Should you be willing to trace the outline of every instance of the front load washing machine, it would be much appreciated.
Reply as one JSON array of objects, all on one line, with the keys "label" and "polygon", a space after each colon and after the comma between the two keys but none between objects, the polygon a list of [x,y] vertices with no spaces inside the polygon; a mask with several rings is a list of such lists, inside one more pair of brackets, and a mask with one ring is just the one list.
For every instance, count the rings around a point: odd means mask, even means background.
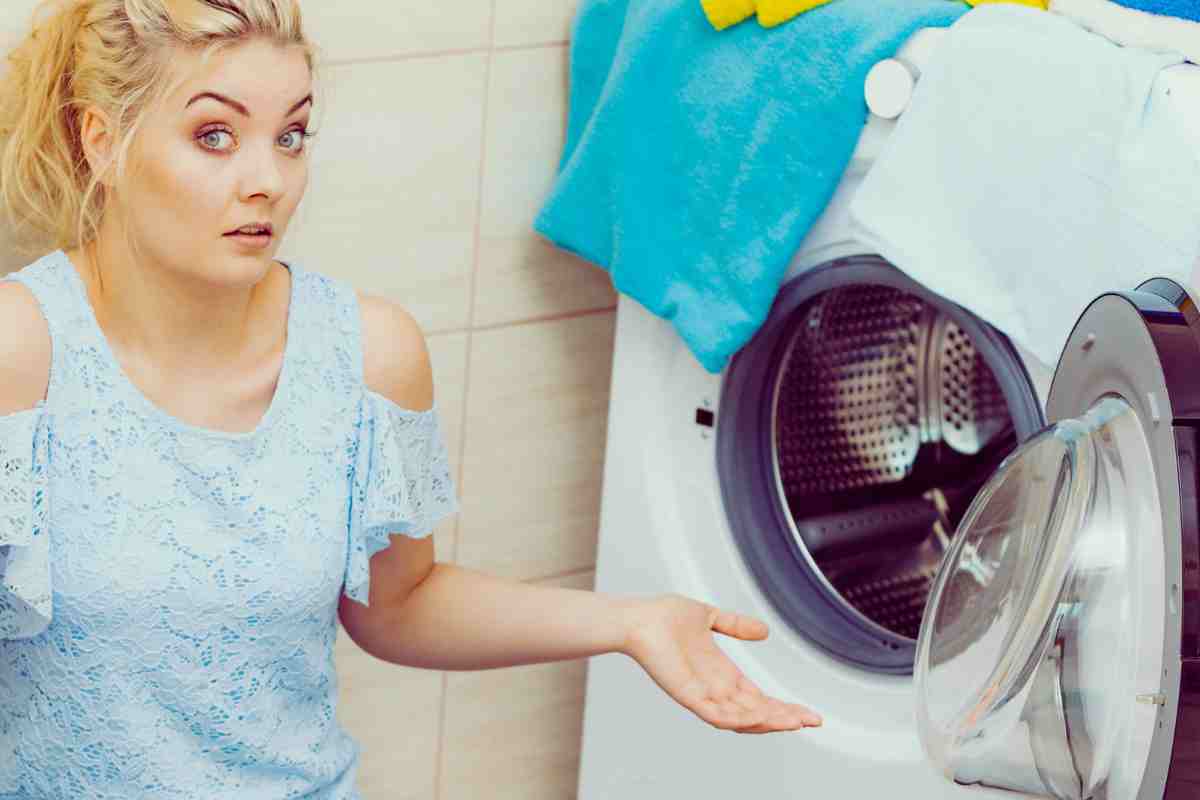
[{"label": "front load washing machine", "polygon": [[[580,799],[886,797],[956,800],[1031,797],[1179,800],[1200,797],[1200,547],[1197,537],[1197,451],[1200,446],[1200,316],[1184,288],[1165,280],[1120,288],[1071,313],[1080,320],[1058,366],[1044,365],[974,314],[930,292],[856,242],[847,214],[848,203],[894,123],[872,114],[839,188],[795,257],[767,323],[720,376],[705,372],[666,323],[624,296],[619,301],[596,578],[599,591],[639,595],[675,592],[762,617],[773,631],[766,642],[719,642],[765,692],[818,709],[826,723],[818,730],[745,737],[711,729],[670,701],[628,659],[596,658],[589,667],[579,785]],[[942,31],[921,31],[899,54],[906,69],[918,75]]]}]

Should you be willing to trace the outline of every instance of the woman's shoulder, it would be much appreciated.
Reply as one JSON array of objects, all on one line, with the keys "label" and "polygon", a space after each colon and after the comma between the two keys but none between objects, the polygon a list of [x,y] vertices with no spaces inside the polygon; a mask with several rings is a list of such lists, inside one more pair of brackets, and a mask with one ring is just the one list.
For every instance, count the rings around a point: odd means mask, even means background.
[{"label": "woman's shoulder", "polygon": [[414,317],[402,304],[382,296],[357,289],[349,281],[289,263],[295,276],[307,287],[304,292],[309,297],[320,296],[327,311],[320,315],[329,325],[356,334],[351,337],[360,349],[355,358],[361,366],[361,378],[366,389],[383,396],[405,409],[424,411],[433,404],[432,369],[424,334]]},{"label": "woman's shoulder", "polygon": [[417,411],[427,410],[433,404],[432,368],[425,338],[419,324],[405,308],[392,300],[368,293],[358,292],[362,321],[362,336],[364,379],[367,388],[387,398],[401,407]]},{"label": "woman's shoulder", "polygon": [[52,346],[48,324],[33,292],[21,283],[0,280],[0,416],[34,408],[45,396],[49,381],[52,357]]}]

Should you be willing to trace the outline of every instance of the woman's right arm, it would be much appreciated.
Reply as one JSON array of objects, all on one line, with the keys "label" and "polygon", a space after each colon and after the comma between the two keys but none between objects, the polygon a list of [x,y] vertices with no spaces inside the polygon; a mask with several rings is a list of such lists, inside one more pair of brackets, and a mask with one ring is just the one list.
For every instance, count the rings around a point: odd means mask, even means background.
[{"label": "woman's right arm", "polygon": [[11,282],[0,282],[0,416],[6,415],[30,409],[46,396],[51,363],[51,342],[48,327],[35,298],[23,285]]}]

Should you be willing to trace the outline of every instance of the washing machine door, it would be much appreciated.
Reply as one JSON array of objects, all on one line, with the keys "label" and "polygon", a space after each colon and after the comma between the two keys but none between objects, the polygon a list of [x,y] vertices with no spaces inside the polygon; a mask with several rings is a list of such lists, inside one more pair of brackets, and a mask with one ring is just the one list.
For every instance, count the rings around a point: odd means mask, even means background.
[{"label": "washing machine door", "polygon": [[1129,292],[1107,294],[1094,301],[1079,319],[1055,373],[1047,408],[1048,426],[1005,460],[973,502],[941,564],[920,628],[915,667],[918,729],[927,757],[954,782],[1015,790],[1039,797],[1177,800],[1200,797],[1200,544],[1197,537],[1197,459],[1200,455],[1200,317],[1186,292],[1173,282],[1156,278]]}]

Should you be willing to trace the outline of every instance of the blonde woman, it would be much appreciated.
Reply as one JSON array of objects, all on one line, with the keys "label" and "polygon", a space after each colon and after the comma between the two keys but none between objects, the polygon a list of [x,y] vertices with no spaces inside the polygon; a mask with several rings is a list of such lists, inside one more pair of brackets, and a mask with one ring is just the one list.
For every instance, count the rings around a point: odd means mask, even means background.
[{"label": "blonde woman", "polygon": [[457,507],[432,395],[430,365],[422,333],[401,307],[274,256],[307,184],[314,62],[296,0],[64,0],[43,3],[30,33],[11,54],[0,92],[0,194],[22,236],[41,236],[49,253],[0,283],[0,798],[353,798],[357,748],[335,721],[334,639],[338,621],[364,650],[388,662],[444,670],[482,669],[621,652],[636,660],[670,696],[713,726],[746,732],[791,730],[820,723],[812,711],[763,696],[717,648],[713,633],[753,640],[767,636],[763,623],[680,597],[633,599],[514,583],[434,561],[430,530]]}]

